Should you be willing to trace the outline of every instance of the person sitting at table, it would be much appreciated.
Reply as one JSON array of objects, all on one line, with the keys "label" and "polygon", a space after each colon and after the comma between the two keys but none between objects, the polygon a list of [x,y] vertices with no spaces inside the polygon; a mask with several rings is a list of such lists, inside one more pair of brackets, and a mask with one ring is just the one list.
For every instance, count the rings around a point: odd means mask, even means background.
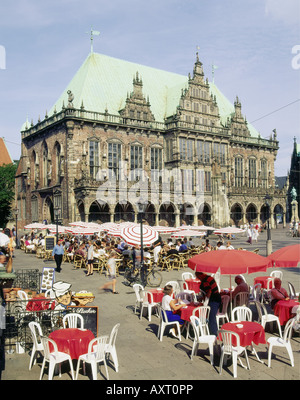
[{"label": "person sitting at table", "polygon": [[[166,285],[163,290],[164,295],[162,301],[161,305],[163,310],[165,311],[169,322],[173,321],[177,321],[179,322],[180,328],[184,325],[184,320],[181,319],[179,314],[173,313],[173,311],[177,311],[186,306],[186,304],[185,303],[179,304],[177,299],[172,298],[173,288],[171,285]],[[179,334],[177,327],[171,329],[170,332],[174,337],[178,338]]]},{"label": "person sitting at table", "polygon": [[279,278],[275,278],[274,281],[274,288],[270,290],[271,300],[271,306],[273,310],[275,306],[278,301],[283,300],[290,300],[290,299],[286,290],[282,287],[281,286],[281,281]]},{"label": "person sitting at table", "polygon": [[224,242],[219,241],[217,244],[217,248],[215,249],[220,250],[226,250],[226,246],[222,243]]},{"label": "person sitting at table", "polygon": [[230,241],[227,241],[226,245],[226,249],[229,250],[234,250],[234,247],[232,246]]},{"label": "person sitting at table", "polygon": [[175,254],[178,254],[178,251],[176,250],[176,246],[177,245],[173,244],[172,243],[171,248],[169,251],[168,249],[167,256]]},{"label": "person sitting at table", "polygon": [[209,239],[206,239],[205,246],[205,251],[207,252],[212,250],[212,247],[210,243],[209,244]]},{"label": "person sitting at table", "polygon": [[200,285],[200,289],[205,292],[205,296],[209,299],[208,304],[210,307],[209,321],[208,326],[209,324],[209,330],[211,335],[217,335],[218,327],[216,317],[222,301],[221,296],[219,292],[218,286],[214,278],[202,272],[196,272],[195,274],[197,278],[201,281]]},{"label": "person sitting at table", "polygon": [[188,248],[184,241],[181,241],[181,243],[178,250],[180,252],[187,252],[188,250]]},{"label": "person sitting at table", "polygon": [[244,280],[242,276],[238,275],[235,278],[235,282],[237,285],[233,292],[232,293],[232,299],[234,299],[238,293],[242,292],[246,292],[249,293],[249,287],[245,281]]}]

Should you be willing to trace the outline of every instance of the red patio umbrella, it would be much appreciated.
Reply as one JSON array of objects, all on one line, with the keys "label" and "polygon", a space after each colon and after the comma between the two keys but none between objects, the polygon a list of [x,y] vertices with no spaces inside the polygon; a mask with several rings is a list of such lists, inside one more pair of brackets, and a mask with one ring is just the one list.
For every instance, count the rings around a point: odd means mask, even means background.
[{"label": "red patio umbrella", "polygon": [[214,250],[209,252],[199,254],[194,256],[188,260],[188,266],[195,271],[212,273],[216,273],[219,269],[220,274],[228,274],[226,275],[237,274],[252,273],[260,271],[266,271],[267,267],[271,267],[271,260],[266,257],[264,257],[252,252],[244,250]]},{"label": "red patio umbrella", "polygon": [[284,247],[274,252],[267,257],[271,260],[272,264],[272,266],[277,267],[296,267],[299,265],[300,261],[300,244],[294,244],[296,245],[292,245]]}]

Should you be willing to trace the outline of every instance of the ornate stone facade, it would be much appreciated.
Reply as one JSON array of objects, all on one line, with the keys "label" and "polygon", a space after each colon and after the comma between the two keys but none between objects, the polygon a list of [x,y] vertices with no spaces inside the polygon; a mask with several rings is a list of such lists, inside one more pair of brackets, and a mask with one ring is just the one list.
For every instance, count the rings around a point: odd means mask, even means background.
[{"label": "ornate stone facade", "polygon": [[[16,197],[19,202],[21,226],[33,221],[54,221],[54,207],[61,209],[60,223],[65,224],[77,220],[102,222],[137,219],[137,202],[140,197],[147,200],[146,218],[151,225],[162,223],[173,225],[202,223],[217,226],[238,225],[248,222],[264,222],[267,216],[267,207],[264,199],[267,193],[272,199],[271,208],[272,214],[271,225],[275,224],[275,215],[281,213],[285,225],[286,201],[286,188],[279,190],[275,188],[274,164],[279,146],[275,130],[268,140],[263,139],[243,117],[241,103],[238,97],[228,112],[228,102],[212,83],[205,79],[202,65],[197,55],[192,74],[187,78],[174,76],[174,88],[172,84],[173,74],[164,85],[163,80],[167,76],[152,68],[150,84],[149,71],[138,65],[129,65],[137,71],[128,81],[128,93],[116,90],[111,95],[105,81],[124,79],[126,63],[121,73],[110,70],[108,76],[103,78],[101,93],[105,103],[102,110],[92,102],[90,97],[94,96],[97,104],[99,91],[95,94],[83,90],[75,79],[63,94],[61,107],[55,106],[50,114],[36,124],[26,123],[22,129],[22,152],[16,180]],[[157,85],[160,78],[159,85],[168,87],[165,93],[152,100],[149,94],[152,85]],[[95,57],[92,53],[84,64],[95,61]],[[90,77],[91,82],[100,78],[95,74]],[[108,112],[116,106],[118,112]],[[110,63],[118,63],[113,59],[109,59]],[[164,116],[158,118],[159,111]],[[84,108],[87,102],[89,109]],[[170,106],[173,101],[175,108]]]}]

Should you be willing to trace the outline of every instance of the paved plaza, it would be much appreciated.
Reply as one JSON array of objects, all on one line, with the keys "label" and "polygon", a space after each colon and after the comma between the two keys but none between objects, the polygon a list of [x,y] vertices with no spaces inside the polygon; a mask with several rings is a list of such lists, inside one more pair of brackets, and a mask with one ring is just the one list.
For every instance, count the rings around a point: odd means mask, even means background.
[{"label": "paved plaza", "polygon": [[[108,280],[104,274],[100,275],[96,272],[93,276],[86,277],[84,270],[80,269],[75,270],[72,264],[63,263],[61,274],[57,274],[56,279],[71,283],[73,291],[87,290],[94,293],[95,299],[91,305],[99,307],[98,335],[109,334],[112,328],[116,323],[120,323],[116,344],[120,371],[116,373],[112,365],[109,365],[110,380],[119,381],[166,381],[178,384],[182,381],[193,380],[233,380],[232,365],[224,368],[220,376],[219,371],[219,355],[215,354],[215,366],[211,366],[207,345],[200,345],[198,355],[191,360],[192,340],[183,338],[181,342],[177,339],[165,334],[161,343],[157,337],[159,319],[153,314],[150,323],[146,316],[139,318],[139,313],[134,314],[135,296],[133,289],[124,285],[122,273],[117,279],[117,290],[120,294],[104,293],[99,293],[98,288]],[[274,348],[271,368],[267,368],[267,345],[260,345],[256,346],[257,353],[264,363],[259,363],[253,354],[249,354],[250,370],[246,370],[238,365],[238,376],[235,380],[300,380],[300,336],[296,332],[292,339],[292,345],[295,361],[295,368],[291,367],[286,349]],[[2,374],[2,380],[38,380],[41,368],[41,363],[37,363],[29,372],[29,353],[19,354],[6,354],[6,367]],[[14,261],[14,269],[29,268],[38,268],[41,272],[45,265],[44,261],[31,254],[27,254],[17,249]],[[258,242],[251,245],[247,244],[245,235],[231,241],[235,248],[243,247],[249,251],[259,247],[259,254],[266,256],[266,232],[262,232],[259,237]],[[299,243],[299,238],[287,238],[286,233],[287,229],[280,228],[272,230],[273,251],[281,247],[292,244]],[[283,287],[288,290],[287,282],[292,282],[297,292],[300,292],[299,268],[282,268],[283,274]],[[181,279],[181,273],[190,269],[186,270],[163,272],[163,286],[167,281]],[[271,268],[266,272],[245,275],[248,284],[252,285],[254,277],[271,273]],[[63,368],[61,379],[57,374],[53,380],[71,380],[68,370]],[[229,276],[221,276],[221,287],[229,287]],[[91,377],[79,374],[79,380],[89,380]],[[266,340],[269,336],[277,335],[276,331],[272,335],[266,327]],[[211,243],[216,243],[218,239],[214,236],[210,236]],[[98,374],[98,380],[105,380],[103,375]],[[48,379],[47,369],[43,379]],[[105,374],[103,364],[100,371]],[[47,265],[54,264],[51,260]]]}]

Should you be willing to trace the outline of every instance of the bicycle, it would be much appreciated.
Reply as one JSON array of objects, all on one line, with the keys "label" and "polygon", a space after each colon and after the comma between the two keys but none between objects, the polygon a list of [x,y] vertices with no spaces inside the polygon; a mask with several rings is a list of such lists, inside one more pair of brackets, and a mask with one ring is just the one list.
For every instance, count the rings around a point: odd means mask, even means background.
[{"label": "bicycle", "polygon": [[147,285],[151,287],[159,287],[161,283],[163,278],[161,273],[156,270],[156,265],[154,264],[148,267],[146,271],[147,265],[144,265],[145,271],[143,271],[140,264],[136,264],[135,266],[127,265],[125,269],[124,276],[124,283],[129,286],[133,283],[141,283],[144,287]]}]

